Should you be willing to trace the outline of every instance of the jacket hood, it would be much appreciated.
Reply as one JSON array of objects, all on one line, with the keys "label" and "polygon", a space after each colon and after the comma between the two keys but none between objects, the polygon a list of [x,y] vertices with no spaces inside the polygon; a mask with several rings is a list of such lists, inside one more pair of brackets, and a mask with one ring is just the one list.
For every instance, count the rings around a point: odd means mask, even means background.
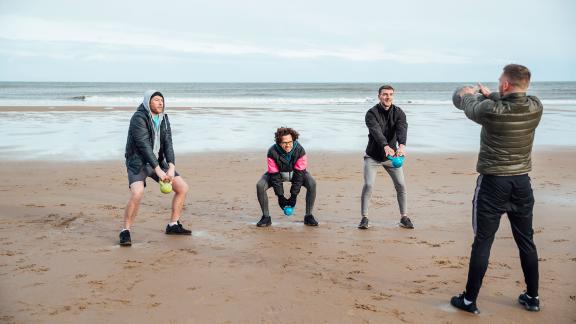
[{"label": "jacket hood", "polygon": [[[148,113],[151,114],[150,103],[151,97],[156,93],[160,94],[163,98],[164,98],[163,94],[159,91],[155,90],[149,90],[145,91],[142,104]],[[165,104],[164,106],[164,111],[160,114],[163,115],[166,108]]]},{"label": "jacket hood", "polygon": [[150,101],[151,97],[155,94],[160,94],[164,99],[164,96],[159,91],[155,90],[149,90],[145,92],[142,104],[139,106],[138,110],[145,110],[151,122],[153,131],[152,137],[153,139],[153,152],[156,157],[159,157],[160,145],[161,147],[160,138],[160,133],[161,133],[160,129],[164,119],[165,113],[165,105],[162,112],[157,116],[159,117],[156,122],[154,122],[153,115],[150,109]]}]

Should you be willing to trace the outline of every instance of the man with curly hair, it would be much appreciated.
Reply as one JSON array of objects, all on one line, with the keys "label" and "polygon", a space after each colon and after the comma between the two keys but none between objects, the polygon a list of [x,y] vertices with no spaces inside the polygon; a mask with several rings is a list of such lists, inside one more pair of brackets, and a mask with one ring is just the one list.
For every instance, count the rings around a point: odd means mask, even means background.
[{"label": "man with curly hair", "polygon": [[[306,197],[306,211],[304,219],[304,224],[310,226],[319,226],[312,213],[314,205],[316,193],[316,183],[314,179],[307,170],[307,158],[305,150],[298,141],[299,133],[292,128],[284,127],[279,127],[275,134],[275,144],[270,147],[267,154],[267,171],[258,182],[256,186],[257,192],[257,196],[262,212],[262,216],[260,220],[257,224],[258,227],[266,227],[271,225],[271,217],[269,211],[268,197],[266,192],[271,186],[278,199],[279,206],[283,209],[288,206],[293,207],[296,205],[297,197],[303,185],[307,190]],[[284,194],[283,182],[291,182],[290,196],[287,199]]]}]

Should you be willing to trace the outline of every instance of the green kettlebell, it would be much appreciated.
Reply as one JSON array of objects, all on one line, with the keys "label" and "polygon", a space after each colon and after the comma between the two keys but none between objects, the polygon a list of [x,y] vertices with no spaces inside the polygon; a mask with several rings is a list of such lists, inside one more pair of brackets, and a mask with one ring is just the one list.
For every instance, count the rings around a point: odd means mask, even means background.
[{"label": "green kettlebell", "polygon": [[159,181],[160,187],[160,191],[165,194],[171,193],[173,189],[172,190],[172,186],[170,182]]}]

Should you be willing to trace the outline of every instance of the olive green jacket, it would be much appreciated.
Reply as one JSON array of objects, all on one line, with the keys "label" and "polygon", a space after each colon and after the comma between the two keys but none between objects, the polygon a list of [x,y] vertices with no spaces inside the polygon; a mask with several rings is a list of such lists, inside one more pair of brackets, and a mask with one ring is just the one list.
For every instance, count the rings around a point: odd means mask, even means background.
[{"label": "olive green jacket", "polygon": [[531,153],[536,129],[542,117],[543,107],[539,99],[533,96],[528,96],[522,92],[516,92],[502,97],[497,93],[493,93],[487,98],[482,95],[467,94],[463,96],[459,109],[463,110],[468,118],[482,126],[481,133],[480,149],[478,157],[477,170],[480,174],[489,175],[505,176],[525,174],[531,171]]}]

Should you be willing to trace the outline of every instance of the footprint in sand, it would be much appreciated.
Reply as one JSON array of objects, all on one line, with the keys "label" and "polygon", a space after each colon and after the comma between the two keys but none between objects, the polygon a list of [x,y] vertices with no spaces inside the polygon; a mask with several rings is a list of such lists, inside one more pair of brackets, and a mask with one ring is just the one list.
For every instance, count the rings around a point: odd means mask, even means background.
[{"label": "footprint in sand", "polygon": [[27,264],[29,265],[24,265],[17,268],[18,270],[34,272],[38,273],[45,272],[49,271],[51,269],[46,267],[35,265],[37,264]]},{"label": "footprint in sand", "polygon": [[6,251],[2,251],[1,253],[0,251],[0,256],[12,256],[16,255],[23,254],[22,252]]},{"label": "footprint in sand", "polygon": [[491,262],[489,265],[489,269],[511,269],[511,268],[507,263],[501,262]]},{"label": "footprint in sand", "polygon": [[111,302],[118,303],[125,305],[130,305],[131,303],[131,301],[130,300],[122,299],[108,299],[106,300]]},{"label": "footprint in sand", "polygon": [[396,309],[394,309],[391,311],[394,316],[398,319],[403,322],[407,322],[407,321],[404,316],[405,316],[405,312],[402,312]]},{"label": "footprint in sand", "polygon": [[101,280],[91,280],[93,281],[89,281],[88,284],[91,288],[99,290],[101,290],[103,289],[105,285],[103,281]]},{"label": "footprint in sand", "polygon": [[143,262],[138,261],[134,260],[125,260],[123,268],[126,269],[130,269],[137,268],[141,266]]},{"label": "footprint in sand", "polygon": [[371,296],[372,299],[378,301],[386,301],[390,300],[393,296],[393,295],[381,292],[377,295],[375,295]]},{"label": "footprint in sand", "polygon": [[78,213],[79,214],[68,216],[62,216],[56,213],[51,213],[47,215],[47,216],[40,219],[31,221],[31,222],[35,223],[40,222],[38,223],[48,224],[58,228],[68,227],[70,224],[79,218],[84,217],[84,215],[82,212]]},{"label": "footprint in sand", "polygon": [[427,245],[431,247],[439,247],[442,245],[439,243],[431,243],[427,241],[418,241],[420,242],[416,242],[421,245],[423,245],[421,244]]},{"label": "footprint in sand", "polygon": [[442,259],[440,260],[436,260],[435,259],[434,264],[441,267],[442,268],[452,268],[459,269],[464,267],[464,263],[461,261],[455,264],[451,261],[446,259]]},{"label": "footprint in sand", "polygon": [[180,248],[179,251],[185,252],[195,255],[197,254],[197,251],[196,251],[191,248]]},{"label": "footprint in sand", "polygon": [[65,180],[64,183],[65,186],[70,187],[70,186],[75,187],[79,185],[80,184],[78,180],[78,178],[69,178]]},{"label": "footprint in sand", "polygon": [[368,304],[356,303],[354,304],[354,308],[364,310],[373,312],[377,312],[375,305]]},{"label": "footprint in sand", "polygon": [[34,207],[41,208],[45,208],[45,206],[44,205],[28,204],[23,205],[26,207]]},{"label": "footprint in sand", "polygon": [[57,314],[70,311],[72,308],[71,306],[67,305],[63,306],[58,307],[50,312],[49,311],[49,315],[57,315]]},{"label": "footprint in sand", "polygon": [[110,205],[100,205],[98,208],[105,210],[121,210],[125,208],[123,207],[116,206]]}]

